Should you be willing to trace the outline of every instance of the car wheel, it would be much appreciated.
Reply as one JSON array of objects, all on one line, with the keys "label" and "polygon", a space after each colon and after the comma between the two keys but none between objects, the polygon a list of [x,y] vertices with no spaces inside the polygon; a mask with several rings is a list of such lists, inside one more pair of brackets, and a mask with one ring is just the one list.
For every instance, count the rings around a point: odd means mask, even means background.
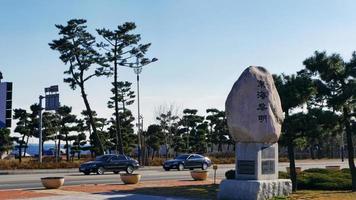
[{"label": "car wheel", "polygon": [[177,169],[179,170],[177,171],[181,171],[184,170],[184,165],[183,164],[179,164]]},{"label": "car wheel", "polygon": [[134,171],[134,170],[133,166],[129,165],[126,169],[126,173],[128,174],[132,174]]},{"label": "car wheel", "polygon": [[164,168],[165,171],[170,171],[170,168]]},{"label": "car wheel", "polygon": [[84,172],[84,175],[90,175],[90,172]]},{"label": "car wheel", "polygon": [[118,171],[113,171],[114,174],[118,174],[120,172]]},{"label": "car wheel", "polygon": [[97,170],[97,174],[102,175],[104,174],[104,168],[103,167],[99,167]]},{"label": "car wheel", "polygon": [[208,167],[207,163],[203,163],[202,166],[202,170],[206,170]]},{"label": "car wheel", "polygon": [[190,168],[189,170],[194,170],[194,168]]}]

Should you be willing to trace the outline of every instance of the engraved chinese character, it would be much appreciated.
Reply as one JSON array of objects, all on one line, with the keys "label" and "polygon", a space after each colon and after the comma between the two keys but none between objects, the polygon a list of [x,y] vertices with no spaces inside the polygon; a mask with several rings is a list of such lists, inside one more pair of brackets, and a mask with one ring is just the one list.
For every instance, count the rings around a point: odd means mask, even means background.
[{"label": "engraved chinese character", "polygon": [[266,122],[267,124],[267,115],[258,115],[258,119],[260,123]]},{"label": "engraved chinese character", "polygon": [[257,83],[257,87],[260,88],[266,88],[265,85],[264,81],[260,80],[258,80]]},{"label": "engraved chinese character", "polygon": [[267,93],[264,91],[257,91],[257,98],[264,99],[267,97]]},{"label": "engraved chinese character", "polygon": [[259,103],[258,106],[257,110],[262,111],[268,110],[267,109],[267,108],[265,104],[266,103]]}]

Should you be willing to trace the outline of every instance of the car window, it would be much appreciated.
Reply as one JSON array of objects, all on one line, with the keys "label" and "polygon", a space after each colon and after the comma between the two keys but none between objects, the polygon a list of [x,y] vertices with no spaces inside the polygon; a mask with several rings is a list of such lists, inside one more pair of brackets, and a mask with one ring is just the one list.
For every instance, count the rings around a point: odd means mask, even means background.
[{"label": "car window", "polygon": [[118,160],[127,160],[126,156],[122,155],[118,155],[117,158],[118,156]]},{"label": "car window", "polygon": [[204,158],[202,156],[198,155],[193,155],[188,159],[197,159]]},{"label": "car window", "polygon": [[112,156],[102,155],[104,156],[100,156],[96,157],[96,159],[94,160],[99,161],[106,161]]},{"label": "car window", "polygon": [[187,154],[182,154],[184,155],[180,155],[175,158],[176,159],[180,159],[185,160],[190,156]]},{"label": "car window", "polygon": [[126,160],[126,157],[123,155],[116,155],[118,156],[113,156],[111,160],[112,161],[117,161]]},{"label": "car window", "polygon": [[111,159],[111,161],[117,161],[118,159],[118,157],[117,156],[113,156]]}]

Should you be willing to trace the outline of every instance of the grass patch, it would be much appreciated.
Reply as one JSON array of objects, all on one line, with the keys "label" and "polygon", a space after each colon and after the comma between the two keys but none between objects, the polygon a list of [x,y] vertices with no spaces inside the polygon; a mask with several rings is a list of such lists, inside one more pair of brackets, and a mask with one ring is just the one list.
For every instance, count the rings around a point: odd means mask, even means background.
[{"label": "grass patch", "polygon": [[356,198],[356,192],[346,191],[326,191],[308,190],[302,190],[293,194],[289,197],[286,199],[295,200],[355,200]]}]

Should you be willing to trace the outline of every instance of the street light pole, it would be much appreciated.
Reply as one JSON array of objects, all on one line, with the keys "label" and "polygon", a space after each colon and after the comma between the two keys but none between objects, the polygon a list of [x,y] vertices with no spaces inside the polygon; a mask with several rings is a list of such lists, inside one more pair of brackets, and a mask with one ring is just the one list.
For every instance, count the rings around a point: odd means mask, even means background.
[{"label": "street light pole", "polygon": [[142,71],[142,67],[150,63],[155,62],[159,59],[155,58],[154,58],[150,60],[146,58],[143,57],[145,52],[138,52],[136,55],[136,62],[132,63],[130,63],[124,62],[120,64],[123,66],[129,67],[133,69],[136,75],[137,79],[137,105],[138,109],[137,120],[137,124],[138,144],[138,160],[142,165],[141,159],[142,155],[141,154],[141,133],[143,129],[143,122],[142,124],[140,119],[142,118],[142,117],[140,113],[140,107],[139,80],[139,76]]},{"label": "street light pole", "polygon": [[142,67],[136,67],[135,66],[134,71],[137,77],[137,101],[138,109],[137,126],[138,144],[138,161],[142,164],[141,160],[142,155],[141,154],[142,149],[141,148],[141,126],[142,128],[141,123],[140,117],[141,119],[140,108],[140,97],[139,88],[140,90],[139,83],[139,76],[142,71]]}]

